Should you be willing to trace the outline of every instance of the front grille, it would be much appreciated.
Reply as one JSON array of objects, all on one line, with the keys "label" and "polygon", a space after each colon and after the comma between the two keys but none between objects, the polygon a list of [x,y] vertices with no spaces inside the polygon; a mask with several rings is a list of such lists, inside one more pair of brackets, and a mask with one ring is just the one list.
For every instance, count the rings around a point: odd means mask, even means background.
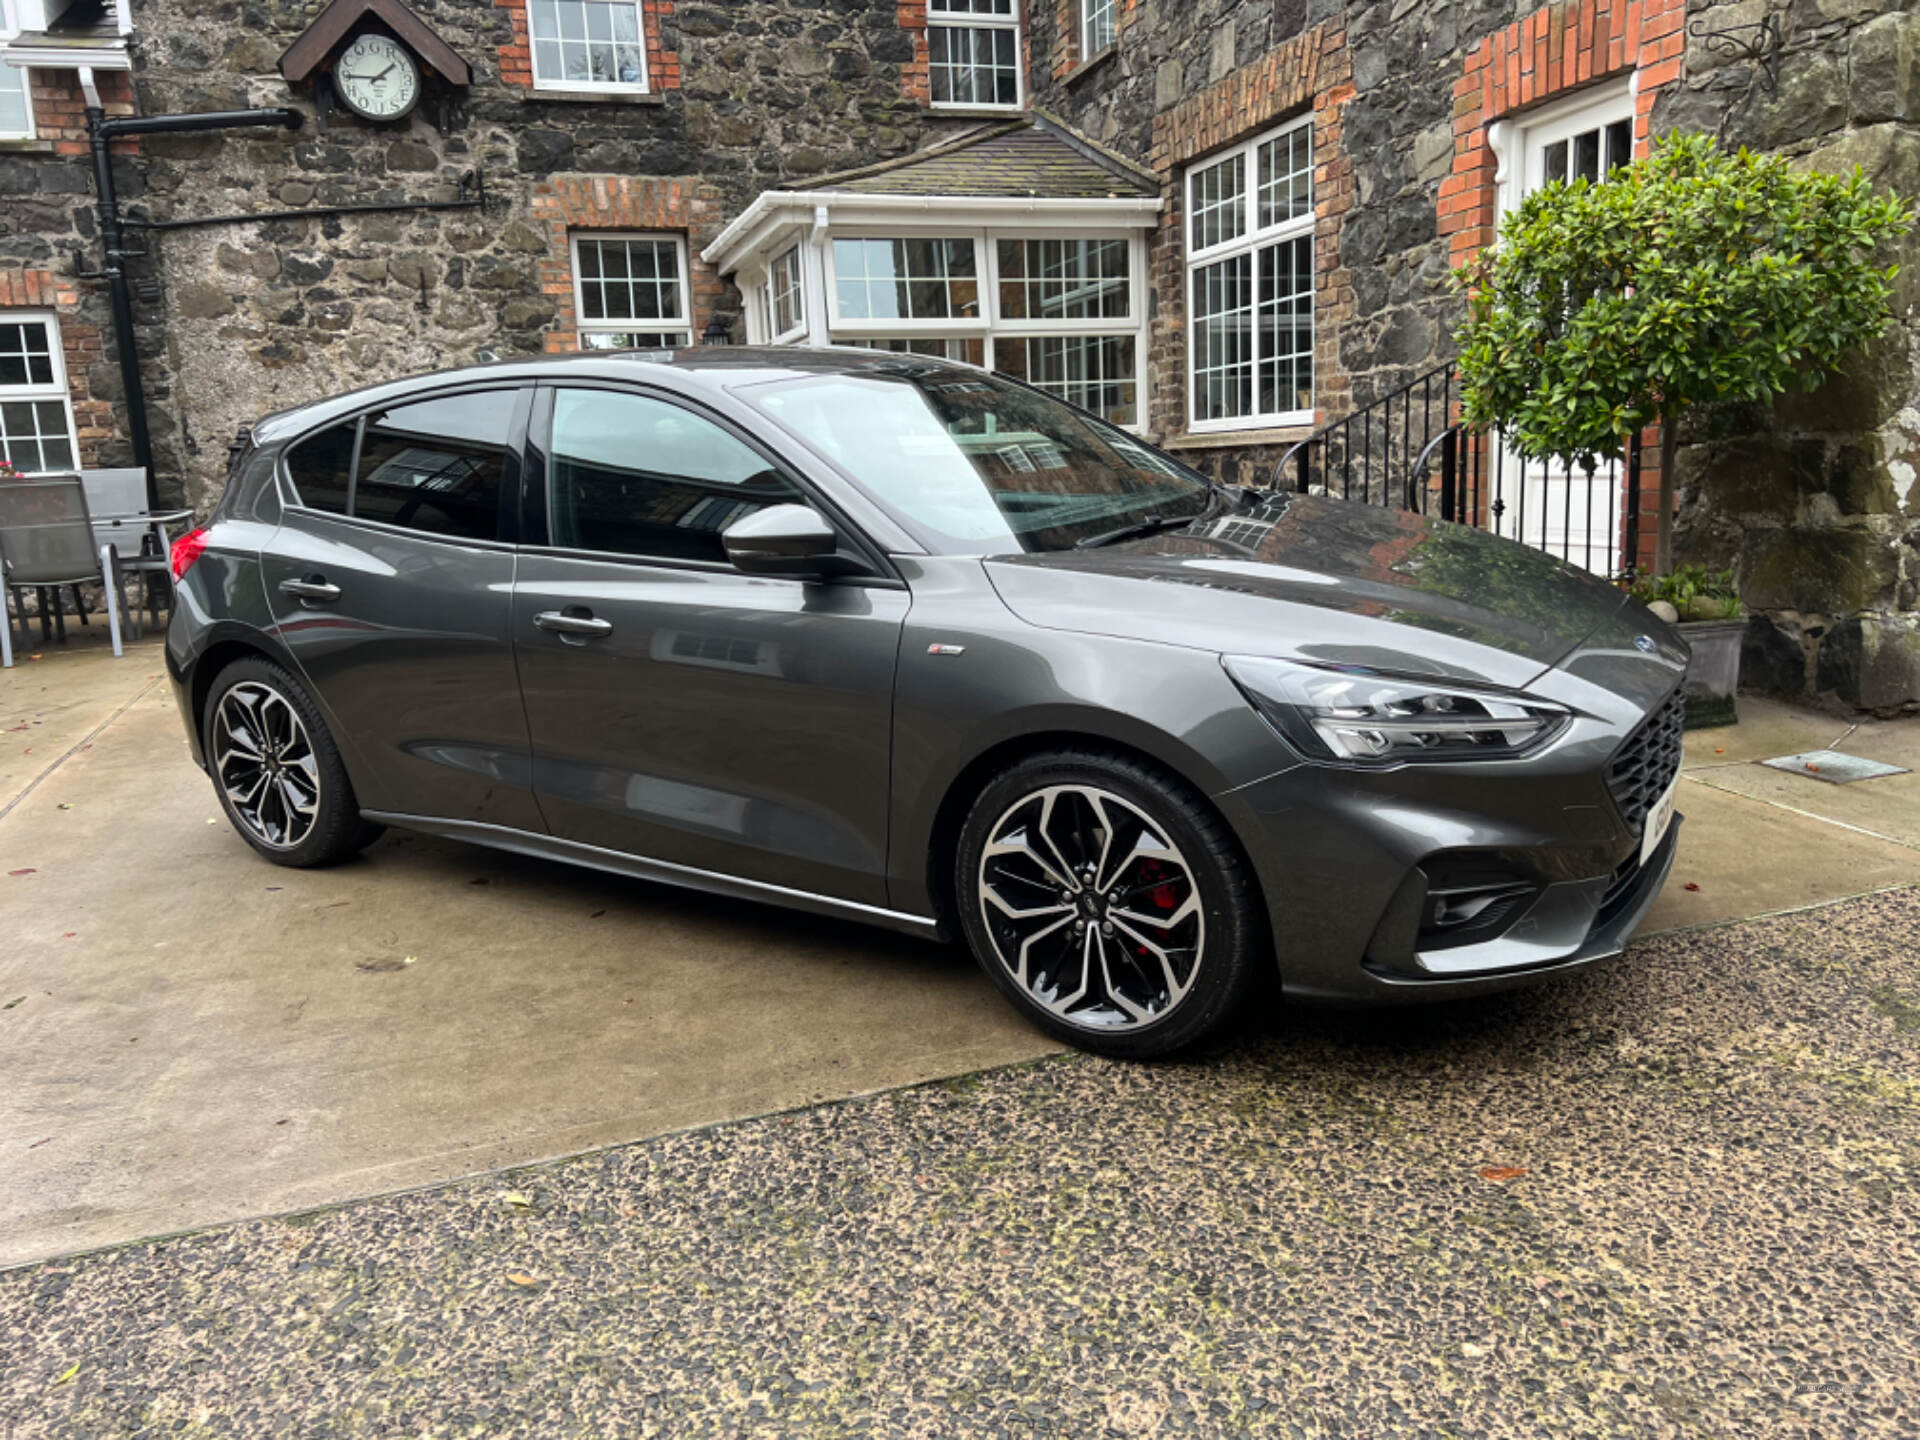
[{"label": "front grille", "polygon": [[1673,782],[1681,766],[1685,707],[1682,687],[1676,687],[1663,704],[1643,720],[1619,747],[1606,770],[1606,787],[1629,830],[1639,834],[1652,806]]}]

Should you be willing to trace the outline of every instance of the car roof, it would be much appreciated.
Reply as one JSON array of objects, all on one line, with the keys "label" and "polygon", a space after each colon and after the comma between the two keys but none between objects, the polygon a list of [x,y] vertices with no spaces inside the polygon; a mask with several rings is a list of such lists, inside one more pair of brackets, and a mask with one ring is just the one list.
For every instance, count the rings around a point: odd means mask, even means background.
[{"label": "car roof", "polygon": [[645,380],[666,389],[697,393],[785,379],[879,371],[897,373],[902,363],[966,371],[969,367],[937,358],[849,347],[706,346],[671,349],[575,352],[505,359],[386,381],[270,414],[253,425],[255,443],[269,443],[376,405],[401,401],[410,395],[478,383],[571,379]]}]

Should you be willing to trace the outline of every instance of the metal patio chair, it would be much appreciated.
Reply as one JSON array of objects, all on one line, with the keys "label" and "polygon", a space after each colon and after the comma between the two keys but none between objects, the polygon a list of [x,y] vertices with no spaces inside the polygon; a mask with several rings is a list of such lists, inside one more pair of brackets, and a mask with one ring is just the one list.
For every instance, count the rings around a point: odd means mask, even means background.
[{"label": "metal patio chair", "polygon": [[81,470],[93,527],[95,547],[112,544],[116,553],[121,578],[137,577],[140,587],[139,603],[129,606],[123,592],[120,597],[122,613],[129,620],[132,639],[143,638],[145,621],[159,626],[159,598],[163,592],[171,606],[170,527],[185,527],[192,519],[192,510],[154,511],[148,507],[146,470],[136,467]]},{"label": "metal patio chair", "polygon": [[[112,544],[96,547],[82,476],[73,473],[0,480],[0,596],[30,588],[42,589],[42,620],[46,623],[45,589],[96,582],[103,584],[114,656],[122,655],[118,566]],[[0,666],[13,666],[11,618],[0,614]],[[24,603],[19,605],[24,636],[31,643]]]}]

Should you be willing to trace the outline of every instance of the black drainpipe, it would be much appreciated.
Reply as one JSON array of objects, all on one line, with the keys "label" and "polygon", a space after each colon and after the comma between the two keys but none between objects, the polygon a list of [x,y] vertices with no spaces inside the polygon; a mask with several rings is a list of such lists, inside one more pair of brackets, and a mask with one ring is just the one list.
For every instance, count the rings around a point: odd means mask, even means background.
[{"label": "black drainpipe", "polygon": [[95,171],[98,218],[105,258],[104,277],[108,283],[134,463],[146,471],[149,506],[157,509],[159,504],[140,364],[137,351],[130,289],[126,275],[124,234],[110,162],[110,141],[121,137],[264,126],[298,129],[304,121],[299,111],[282,107],[186,114],[108,118],[101,107],[89,106],[85,112]]}]

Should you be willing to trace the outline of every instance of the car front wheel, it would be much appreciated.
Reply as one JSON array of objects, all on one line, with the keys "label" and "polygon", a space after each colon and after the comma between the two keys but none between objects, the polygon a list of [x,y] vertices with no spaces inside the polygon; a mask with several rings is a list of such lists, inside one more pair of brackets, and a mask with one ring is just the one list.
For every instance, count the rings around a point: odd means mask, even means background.
[{"label": "car front wheel", "polygon": [[1125,1058],[1159,1058],[1189,1048],[1223,1029],[1245,995],[1265,949],[1251,880],[1222,819],[1185,785],[1132,757],[1076,749],[1029,757],[990,783],[963,824],[954,888],[969,944],[995,984],[1042,1028],[1082,1048]]},{"label": "car front wheel", "polygon": [[230,663],[216,678],[207,701],[202,730],[212,779],[228,819],[255,850],[278,865],[303,868],[333,863],[356,853],[380,834],[380,827],[364,822],[336,746],[309,695],[285,669],[265,659],[249,658]]}]

